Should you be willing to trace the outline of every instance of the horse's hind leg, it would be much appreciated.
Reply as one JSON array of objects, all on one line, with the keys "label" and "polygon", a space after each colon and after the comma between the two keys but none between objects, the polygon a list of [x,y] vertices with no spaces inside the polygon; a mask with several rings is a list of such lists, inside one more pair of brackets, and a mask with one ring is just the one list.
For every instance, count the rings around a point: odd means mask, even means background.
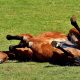
[{"label": "horse's hind leg", "polygon": [[74,16],[72,16],[70,20],[72,25],[80,32],[80,29],[76,21],[76,17]]},{"label": "horse's hind leg", "polygon": [[53,47],[55,47],[59,49],[64,52],[65,57],[66,56],[70,56],[73,57],[73,56],[70,51],[65,50],[62,46],[60,42],[55,41],[51,41],[53,42],[51,43]]}]

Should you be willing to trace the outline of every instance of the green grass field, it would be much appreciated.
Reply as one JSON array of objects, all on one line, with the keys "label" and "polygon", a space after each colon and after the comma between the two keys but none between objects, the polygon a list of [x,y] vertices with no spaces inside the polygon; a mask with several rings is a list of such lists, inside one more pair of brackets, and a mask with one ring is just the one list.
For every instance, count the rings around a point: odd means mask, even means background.
[{"label": "green grass field", "polygon": [[[37,35],[43,32],[50,31],[55,31],[62,32],[66,34],[68,33],[68,32],[72,27],[70,23],[70,18],[72,15],[76,15],[78,19],[77,18],[79,26],[80,24],[80,0],[0,0],[0,50],[8,50],[9,45],[12,44],[16,44],[19,42],[13,41],[7,41],[6,39],[6,35],[9,34],[14,34],[29,33],[35,35]],[[70,67],[68,66],[64,66],[52,65],[48,63],[38,63],[34,62],[18,63],[11,61],[8,62],[3,64],[0,64],[0,80],[80,80],[80,67],[74,66]]]}]

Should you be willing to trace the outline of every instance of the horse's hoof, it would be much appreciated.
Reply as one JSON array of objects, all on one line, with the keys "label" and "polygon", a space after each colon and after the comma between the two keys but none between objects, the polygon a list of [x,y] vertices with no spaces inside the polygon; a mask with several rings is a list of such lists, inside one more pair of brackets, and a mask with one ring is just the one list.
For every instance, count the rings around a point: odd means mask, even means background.
[{"label": "horse's hoof", "polygon": [[11,35],[7,35],[6,38],[7,40],[11,40]]}]

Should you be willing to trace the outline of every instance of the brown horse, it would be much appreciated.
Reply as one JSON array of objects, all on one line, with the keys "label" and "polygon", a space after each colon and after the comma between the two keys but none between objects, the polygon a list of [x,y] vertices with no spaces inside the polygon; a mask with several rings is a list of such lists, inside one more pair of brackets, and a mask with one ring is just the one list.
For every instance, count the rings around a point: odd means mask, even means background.
[{"label": "brown horse", "polygon": [[[55,41],[62,42],[66,41],[67,38],[66,35],[62,34],[64,33],[54,32],[48,32],[44,33],[38,36],[34,37],[33,37],[27,40],[27,38],[25,38],[25,41],[24,38],[24,36],[18,36],[19,35],[15,36],[11,36],[11,35],[7,37],[8,40],[13,39],[17,39],[18,37],[18,41],[20,38],[22,40],[19,44],[14,46],[10,46],[10,50],[15,52],[16,53],[17,51],[17,54],[23,55],[23,53],[25,53],[27,57],[28,53],[28,51],[23,51],[25,50],[22,51],[21,48],[19,48],[20,47],[23,47],[22,49],[25,49],[25,48],[23,48],[27,46],[29,48],[26,48],[27,49],[30,48],[28,49],[32,50],[31,57],[30,55],[31,60],[42,62],[46,62],[47,61],[52,63],[61,64],[66,64],[64,63],[68,61],[66,60],[69,60],[68,56],[65,56],[64,52],[59,49],[54,47],[51,45],[52,41]],[[18,51],[18,48],[20,49]],[[25,43],[22,42],[24,41]],[[21,38],[23,37],[23,39]]]},{"label": "brown horse", "polygon": [[[22,59],[23,60],[25,56],[25,60],[26,59],[28,58],[27,55],[29,56],[29,61],[30,60],[38,61],[42,62],[46,61],[54,63],[63,65],[68,63],[70,64],[75,63],[75,60],[77,60],[80,66],[79,60],[80,54],[79,55],[80,51],[77,45],[75,44],[77,40],[77,39],[73,37],[76,37],[71,35],[69,36],[67,37],[67,36],[62,33],[56,32],[47,32],[40,35],[32,37],[34,36],[32,36],[27,38],[28,34],[27,36],[21,35],[14,36],[8,35],[7,38],[9,40],[14,40],[12,39],[17,40],[21,40],[21,41],[18,45],[12,46],[10,46],[10,51],[14,52],[15,54],[16,52],[17,57],[20,58],[19,55],[23,56],[22,55],[25,54]],[[55,47],[55,43],[53,42],[57,42],[61,44],[59,45],[61,46]],[[70,38],[74,40],[70,42],[69,40],[68,42],[68,38],[70,37]],[[74,20],[72,18],[71,23],[72,24],[74,24]],[[30,54],[29,51],[30,49]],[[25,50],[26,48],[26,52]],[[28,54],[29,52],[29,55]]]}]

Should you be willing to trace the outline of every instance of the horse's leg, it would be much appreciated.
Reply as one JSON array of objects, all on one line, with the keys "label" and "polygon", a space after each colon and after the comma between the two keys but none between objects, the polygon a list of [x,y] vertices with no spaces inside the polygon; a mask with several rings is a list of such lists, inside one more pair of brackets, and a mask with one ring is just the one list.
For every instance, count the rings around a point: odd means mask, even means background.
[{"label": "horse's leg", "polygon": [[[21,62],[22,61],[30,61],[32,58],[32,56],[29,57],[29,53],[30,54],[32,55],[32,51],[31,54],[29,49],[25,49],[26,45],[24,44],[20,44],[18,45],[11,45],[9,48],[10,51],[14,54],[15,54],[16,61],[17,60]],[[20,50],[20,48],[21,48],[21,49]]]},{"label": "horse's leg", "polygon": [[[21,56],[20,58],[21,53],[19,51],[19,54],[16,48],[22,48],[23,46],[19,44],[20,45],[10,45],[9,47],[9,51],[13,53],[15,55],[15,59],[19,61],[21,60],[22,62]],[[22,54],[22,56],[23,56],[23,55]]]},{"label": "horse's leg", "polygon": [[72,25],[80,32],[80,29],[76,21],[76,17],[74,16],[72,16],[70,20]]},{"label": "horse's leg", "polygon": [[70,51],[68,51],[62,48],[60,42],[53,41],[52,44],[52,46],[57,48],[63,51],[65,55],[65,56],[69,56],[73,57],[73,56]]},{"label": "horse's leg", "polygon": [[21,43],[17,45],[10,45],[9,48],[10,51],[13,51],[17,48],[22,48],[30,46],[29,45],[29,43],[23,42],[25,43]]},{"label": "horse's leg", "polygon": [[17,45],[11,45],[9,46],[9,50],[12,51],[16,50],[16,48],[20,48],[25,47],[21,44]]},{"label": "horse's leg", "polygon": [[[54,41],[52,42],[52,46],[57,48],[64,52],[63,59],[64,66],[65,65],[72,65],[73,64],[75,59],[74,58],[73,54],[71,54],[71,52],[67,50],[64,49],[61,45],[61,43]],[[62,63],[62,65],[63,65],[63,64]]]},{"label": "horse's leg", "polygon": [[23,36],[17,36],[19,35],[11,36],[13,35],[8,35],[6,36],[7,40],[23,40]]}]

